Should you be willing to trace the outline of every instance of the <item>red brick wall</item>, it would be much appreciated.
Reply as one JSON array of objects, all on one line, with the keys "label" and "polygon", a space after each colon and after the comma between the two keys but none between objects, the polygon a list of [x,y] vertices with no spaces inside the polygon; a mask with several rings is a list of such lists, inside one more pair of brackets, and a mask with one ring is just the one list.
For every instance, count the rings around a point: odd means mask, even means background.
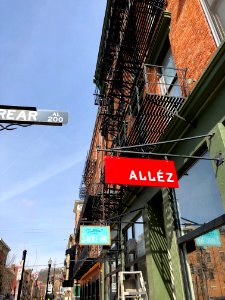
[{"label": "red brick wall", "polygon": [[169,37],[170,39],[172,51],[174,56],[175,64],[177,68],[188,68],[187,77],[196,80],[198,80],[216,49],[216,45],[200,2],[200,0],[168,0],[167,10],[172,13],[171,20],[171,25]]}]

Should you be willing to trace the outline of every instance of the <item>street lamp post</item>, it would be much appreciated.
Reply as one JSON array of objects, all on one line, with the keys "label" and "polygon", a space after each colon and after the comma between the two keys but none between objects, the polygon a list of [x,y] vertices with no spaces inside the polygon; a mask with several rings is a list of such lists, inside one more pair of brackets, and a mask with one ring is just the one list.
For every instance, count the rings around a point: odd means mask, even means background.
[{"label": "street lamp post", "polygon": [[48,262],[48,269],[47,280],[46,291],[45,296],[45,300],[49,299],[48,298],[48,285],[50,273],[51,266],[52,262],[51,257]]}]

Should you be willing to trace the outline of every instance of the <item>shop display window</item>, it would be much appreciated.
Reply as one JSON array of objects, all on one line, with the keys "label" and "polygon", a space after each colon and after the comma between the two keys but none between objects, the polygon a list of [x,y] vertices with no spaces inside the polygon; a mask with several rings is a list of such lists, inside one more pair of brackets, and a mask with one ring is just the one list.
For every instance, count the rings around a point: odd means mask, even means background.
[{"label": "shop display window", "polygon": [[[193,230],[203,224],[208,222],[221,215],[225,213],[222,203],[221,197],[216,180],[215,173],[212,166],[213,161],[206,160],[200,159],[189,169],[187,170],[179,180],[179,188],[175,190],[178,206],[180,217],[180,221],[182,226],[183,234]],[[209,153],[205,153],[202,157],[209,157]]]},{"label": "shop display window", "polygon": [[225,227],[222,226],[219,228],[211,231],[194,239],[195,249],[187,254],[187,259],[189,272],[192,285],[192,290],[194,294],[193,299],[197,299],[201,300],[208,299],[225,299],[225,262],[224,258],[225,250]]}]

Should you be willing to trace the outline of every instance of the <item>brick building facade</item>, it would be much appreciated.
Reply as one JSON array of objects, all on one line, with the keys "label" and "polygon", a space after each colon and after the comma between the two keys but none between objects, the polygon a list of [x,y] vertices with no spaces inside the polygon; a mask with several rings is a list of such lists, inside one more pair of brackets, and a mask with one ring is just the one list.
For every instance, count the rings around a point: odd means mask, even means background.
[{"label": "brick building facade", "polygon": [[10,270],[8,270],[6,264],[7,256],[10,250],[11,250],[7,244],[2,240],[4,239],[0,239],[0,295],[4,295],[11,292],[10,290],[11,278],[12,277],[11,274]]},{"label": "brick building facade", "polygon": [[[225,223],[225,188],[224,184],[225,168],[223,161],[225,157],[225,40],[225,2],[221,0],[143,0],[108,0],[107,3],[94,79],[96,85],[95,100],[98,110],[91,144],[84,171],[80,198],[84,201],[75,232],[76,254],[73,277],[81,282],[81,299],[116,299],[119,293],[118,276],[120,271],[142,271],[148,294],[150,300],[169,299],[225,299],[224,280],[218,280],[221,268],[214,269],[214,275],[207,271],[220,287],[209,290],[209,277],[204,279],[206,266],[195,259],[197,250],[202,256],[211,251],[213,259],[222,253],[218,245],[212,245],[207,253],[208,244],[199,249],[196,243],[197,238],[218,228],[223,242],[222,228]],[[128,185],[108,184],[104,182],[105,169],[104,156],[174,160],[180,185],[178,189]],[[112,242],[111,247],[79,245],[80,225],[110,225]],[[192,231],[183,230],[187,224],[192,225]]]}]

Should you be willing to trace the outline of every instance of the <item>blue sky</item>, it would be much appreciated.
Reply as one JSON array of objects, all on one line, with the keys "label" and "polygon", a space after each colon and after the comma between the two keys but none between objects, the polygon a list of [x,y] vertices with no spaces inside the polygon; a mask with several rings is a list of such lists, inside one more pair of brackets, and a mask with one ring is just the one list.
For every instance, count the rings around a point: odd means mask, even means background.
[{"label": "blue sky", "polygon": [[73,208],[74,200],[78,199],[80,182],[86,155],[89,147],[96,114],[93,95],[94,89],[93,79],[96,63],[105,9],[106,0],[19,0],[1,0],[0,5],[0,104],[6,105],[34,106],[40,109],[55,109],[69,112],[69,121],[67,125],[60,127],[40,126],[20,127],[13,131],[0,131],[0,139],[1,143],[0,152],[1,169],[0,192],[0,237],[11,247],[11,256],[15,254],[17,263],[21,258],[23,249],[27,250],[27,265],[36,269],[47,264],[50,257],[61,267],[63,262],[66,247],[69,234],[73,232],[74,220]]}]

